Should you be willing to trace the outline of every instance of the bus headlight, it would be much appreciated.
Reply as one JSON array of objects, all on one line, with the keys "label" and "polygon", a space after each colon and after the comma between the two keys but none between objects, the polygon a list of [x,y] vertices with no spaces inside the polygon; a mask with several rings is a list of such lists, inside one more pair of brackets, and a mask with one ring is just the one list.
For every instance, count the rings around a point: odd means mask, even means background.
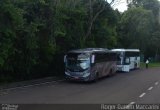
[{"label": "bus headlight", "polygon": [[70,76],[69,72],[65,72],[66,75]]},{"label": "bus headlight", "polygon": [[87,77],[91,74],[88,72],[84,74],[83,77]]},{"label": "bus headlight", "polygon": [[90,74],[90,70],[89,69],[85,71],[83,77],[88,77]]}]

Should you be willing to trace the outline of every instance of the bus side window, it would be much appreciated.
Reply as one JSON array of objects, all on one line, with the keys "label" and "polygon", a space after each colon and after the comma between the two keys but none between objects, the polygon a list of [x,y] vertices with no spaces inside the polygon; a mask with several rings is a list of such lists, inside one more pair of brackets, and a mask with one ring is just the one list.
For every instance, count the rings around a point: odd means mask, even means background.
[{"label": "bus side window", "polygon": [[99,55],[97,53],[93,55],[95,55],[94,61],[95,59],[94,63],[100,62],[99,61]]},{"label": "bus side window", "polygon": [[116,58],[117,64],[121,64],[121,60],[120,55],[117,55]]},{"label": "bus side window", "polygon": [[121,61],[121,60],[120,56],[117,56],[117,60],[120,61]]},{"label": "bus side window", "polygon": [[95,62],[98,63],[105,61],[104,60],[104,54],[102,53],[99,53],[95,54]]}]

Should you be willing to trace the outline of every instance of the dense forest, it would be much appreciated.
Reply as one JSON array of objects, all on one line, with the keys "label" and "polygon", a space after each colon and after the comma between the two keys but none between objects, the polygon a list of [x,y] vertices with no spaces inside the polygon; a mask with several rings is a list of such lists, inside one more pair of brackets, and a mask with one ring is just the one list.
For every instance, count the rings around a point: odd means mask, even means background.
[{"label": "dense forest", "polygon": [[138,48],[141,50],[142,56],[151,58],[157,61],[159,60],[160,50],[160,2],[157,0],[127,0],[128,6],[128,10],[124,12],[119,12],[118,10],[114,10],[112,6],[116,4],[117,0],[113,0],[110,2],[106,0],[0,0],[0,82],[9,81],[17,81],[56,75],[63,75],[64,70],[63,59],[64,54],[69,50],[73,49],[91,47],[101,47],[110,49],[113,48]]}]

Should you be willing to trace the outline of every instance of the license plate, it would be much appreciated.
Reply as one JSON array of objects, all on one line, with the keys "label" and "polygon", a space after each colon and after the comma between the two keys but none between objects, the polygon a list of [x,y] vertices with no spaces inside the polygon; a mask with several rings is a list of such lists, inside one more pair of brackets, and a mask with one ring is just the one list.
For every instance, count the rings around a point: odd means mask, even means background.
[{"label": "license plate", "polygon": [[74,77],[75,79],[79,79],[79,77]]}]

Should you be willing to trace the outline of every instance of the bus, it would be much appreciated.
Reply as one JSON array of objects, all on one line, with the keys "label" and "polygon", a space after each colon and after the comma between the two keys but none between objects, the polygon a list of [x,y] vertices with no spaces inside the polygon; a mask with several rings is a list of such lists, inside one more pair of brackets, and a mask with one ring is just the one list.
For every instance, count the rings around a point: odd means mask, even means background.
[{"label": "bus", "polygon": [[67,79],[71,80],[88,81],[95,81],[100,78],[108,75],[112,75],[115,74],[116,70],[116,60],[117,56],[116,52],[113,52],[107,49],[103,48],[86,48],[84,49],[79,49],[70,51],[64,56],[65,70],[65,75]]},{"label": "bus", "polygon": [[117,65],[117,71],[129,72],[130,70],[140,68],[140,50],[138,49],[113,49],[110,51],[116,52],[118,57],[117,60],[118,58]]}]

